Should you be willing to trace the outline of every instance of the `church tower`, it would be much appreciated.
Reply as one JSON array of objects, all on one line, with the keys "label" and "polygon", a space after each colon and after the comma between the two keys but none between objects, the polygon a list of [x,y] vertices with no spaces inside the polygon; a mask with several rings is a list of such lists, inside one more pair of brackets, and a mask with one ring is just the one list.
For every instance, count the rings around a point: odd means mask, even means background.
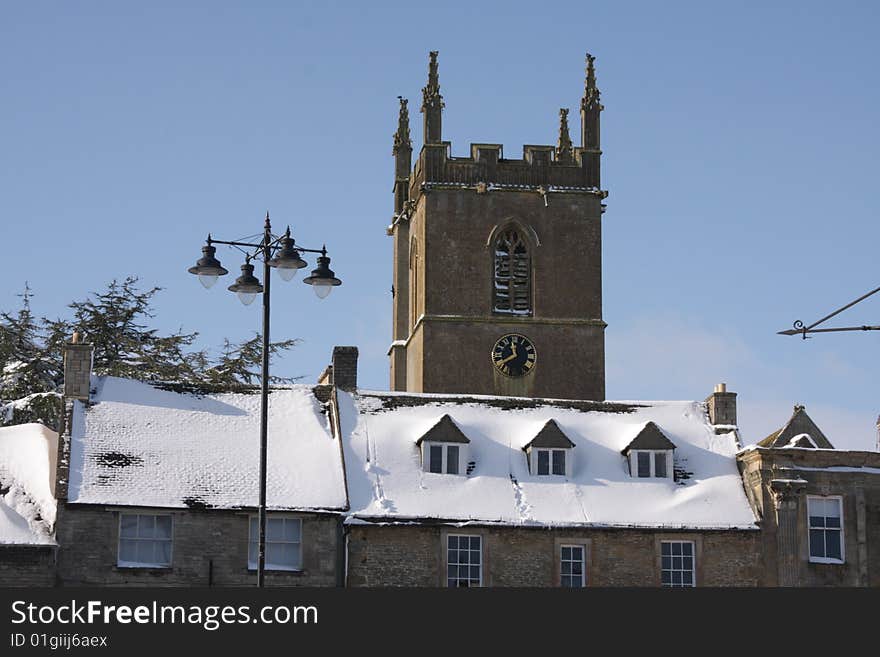
[{"label": "church tower", "polygon": [[600,186],[600,103],[593,58],[588,53],[585,87],[580,109],[581,146],[574,146],[570,137],[567,109],[560,109],[557,145],[524,145],[522,159],[505,159],[500,143],[470,144],[470,157],[451,157],[451,143],[442,139],[443,98],[440,92],[437,52],[431,52],[427,85],[422,89],[423,145],[413,167],[407,101],[401,98],[392,154],[395,158],[394,215],[387,232],[394,240],[393,341],[390,350],[392,390],[401,391],[603,400],[605,396],[604,323],[602,319],[601,218],[607,193]]}]

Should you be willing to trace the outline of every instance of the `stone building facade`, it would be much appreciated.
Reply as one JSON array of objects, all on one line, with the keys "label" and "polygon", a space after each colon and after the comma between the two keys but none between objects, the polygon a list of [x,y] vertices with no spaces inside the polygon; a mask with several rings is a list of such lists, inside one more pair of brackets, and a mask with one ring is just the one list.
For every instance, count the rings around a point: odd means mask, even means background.
[{"label": "stone building facade", "polygon": [[[255,517],[254,511],[200,510],[139,507],[115,507],[71,504],[63,504],[59,518],[57,539],[61,547],[57,570],[57,585],[66,586],[254,586],[256,573],[253,563],[249,564],[249,524]],[[298,518],[301,522],[302,566],[296,571],[267,569],[265,586],[340,586],[343,558],[339,514],[274,513],[271,517]],[[173,542],[170,563],[166,566],[120,566],[121,516],[141,514],[171,517]]]},{"label": "stone building facade", "polygon": [[880,453],[837,450],[812,421],[802,406],[797,406],[787,425],[754,447],[741,453],[739,459],[747,494],[761,520],[761,550],[764,555],[764,570],[759,581],[765,586],[880,586]]},{"label": "stone building facade", "polygon": [[449,535],[481,536],[481,586],[516,587],[562,587],[562,548],[566,546],[581,547],[585,556],[584,587],[660,587],[663,568],[662,544],[688,541],[694,545],[694,585],[714,587],[754,587],[760,584],[763,571],[759,531],[656,531],[629,529],[527,528],[469,525],[465,527],[404,525],[377,527],[354,525],[348,528],[349,563],[346,586],[446,587],[449,567],[446,548]]}]

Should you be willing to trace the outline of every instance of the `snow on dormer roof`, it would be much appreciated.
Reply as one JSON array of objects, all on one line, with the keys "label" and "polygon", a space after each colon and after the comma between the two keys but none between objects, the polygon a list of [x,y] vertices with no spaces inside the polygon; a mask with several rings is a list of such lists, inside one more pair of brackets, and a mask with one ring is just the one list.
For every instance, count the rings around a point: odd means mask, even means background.
[{"label": "snow on dormer roof", "polygon": [[526,450],[532,448],[572,448],[576,446],[559,427],[555,420],[549,419],[544,425],[535,437],[521,449]]}]

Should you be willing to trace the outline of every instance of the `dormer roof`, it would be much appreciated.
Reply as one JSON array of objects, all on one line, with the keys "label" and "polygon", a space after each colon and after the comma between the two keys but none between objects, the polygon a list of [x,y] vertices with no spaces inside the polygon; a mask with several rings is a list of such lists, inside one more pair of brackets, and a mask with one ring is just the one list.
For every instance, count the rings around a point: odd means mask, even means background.
[{"label": "dormer roof", "polygon": [[471,442],[461,430],[449,414],[444,414],[437,423],[416,441],[417,446],[423,442],[460,443],[466,444]]},{"label": "dormer roof", "polygon": [[758,443],[760,447],[776,448],[793,447],[835,449],[831,443],[808,415],[803,405],[795,405],[793,414],[785,426],[774,432]]},{"label": "dormer roof", "polygon": [[674,450],[676,447],[659,427],[652,421],[648,421],[643,428],[622,452],[626,456],[631,450]]},{"label": "dormer roof", "polygon": [[527,451],[532,448],[554,448],[558,449],[567,448],[573,448],[575,445],[565,434],[559,427],[555,420],[549,419],[531,441],[524,446],[522,450]]}]

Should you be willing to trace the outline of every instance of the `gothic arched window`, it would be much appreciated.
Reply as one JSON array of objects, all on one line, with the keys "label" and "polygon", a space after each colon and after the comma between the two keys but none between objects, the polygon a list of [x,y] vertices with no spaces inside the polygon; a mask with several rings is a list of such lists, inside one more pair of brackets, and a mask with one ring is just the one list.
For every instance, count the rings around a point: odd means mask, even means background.
[{"label": "gothic arched window", "polygon": [[494,288],[493,311],[497,313],[504,313],[522,315],[530,315],[532,311],[531,296],[531,263],[528,245],[518,230],[511,228],[502,231],[495,240],[494,249]]}]

